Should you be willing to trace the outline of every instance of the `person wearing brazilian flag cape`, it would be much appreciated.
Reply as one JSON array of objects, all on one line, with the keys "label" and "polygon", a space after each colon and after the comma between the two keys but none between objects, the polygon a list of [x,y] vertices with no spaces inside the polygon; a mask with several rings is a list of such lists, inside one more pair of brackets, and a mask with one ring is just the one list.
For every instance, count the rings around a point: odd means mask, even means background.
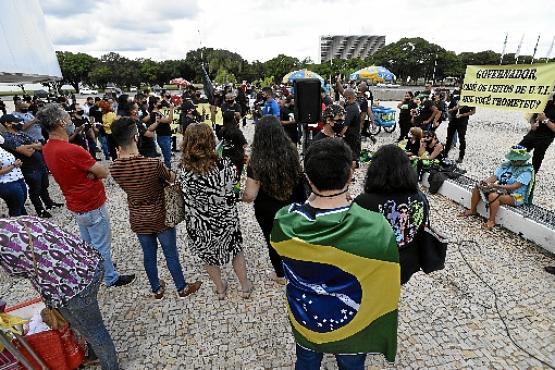
[{"label": "person wearing brazilian flag cape", "polygon": [[309,148],[305,158],[305,170],[312,193],[306,204],[295,203],[280,210],[276,215],[271,236],[271,244],[283,260],[285,275],[288,282],[286,290],[288,313],[296,343],[296,369],[319,369],[324,353],[334,353],[340,369],[363,369],[367,353],[382,353],[389,362],[395,361],[397,345],[398,304],[400,292],[400,270],[398,250],[394,232],[382,214],[367,210],[351,202],[348,189],[352,176],[352,155],[348,146],[339,137],[316,141]]}]

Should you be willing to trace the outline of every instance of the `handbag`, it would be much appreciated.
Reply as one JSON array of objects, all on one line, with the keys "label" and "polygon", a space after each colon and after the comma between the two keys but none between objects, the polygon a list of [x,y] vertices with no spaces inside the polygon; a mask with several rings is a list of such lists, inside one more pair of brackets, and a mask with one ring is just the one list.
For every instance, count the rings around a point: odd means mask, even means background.
[{"label": "handbag", "polygon": [[428,210],[428,216],[423,229],[417,233],[416,238],[421,269],[427,274],[436,271],[444,269],[448,243],[446,238],[431,227],[429,214],[430,208],[427,198],[419,191],[418,194],[419,199],[424,203],[424,207]]},{"label": "handbag", "polygon": [[41,312],[41,317],[43,322],[48,325],[51,329],[56,330],[61,330],[69,326],[69,324],[57,309],[49,307],[45,307]]},{"label": "handbag", "polygon": [[172,184],[168,182],[168,185],[164,187],[165,212],[165,226],[172,228],[185,220],[184,199],[183,194],[181,188],[180,183],[176,181]]}]

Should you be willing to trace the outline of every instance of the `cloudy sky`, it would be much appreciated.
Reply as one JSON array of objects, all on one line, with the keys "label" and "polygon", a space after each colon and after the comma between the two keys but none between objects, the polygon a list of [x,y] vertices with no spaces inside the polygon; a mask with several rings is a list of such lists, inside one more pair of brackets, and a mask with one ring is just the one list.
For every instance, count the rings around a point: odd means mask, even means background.
[{"label": "cloudy sky", "polygon": [[158,60],[184,58],[187,51],[198,48],[201,41],[203,46],[226,49],[237,52],[249,61],[258,60],[265,61],[281,53],[301,58],[309,57],[318,62],[318,40],[320,35],[337,34],[359,34],[386,35],[386,44],[404,37],[421,36],[449,50],[458,52],[488,50],[501,51],[505,33],[509,34],[507,52],[515,52],[520,39],[525,34],[521,54],[531,54],[538,34],[542,35],[536,56],[545,57],[555,33],[553,0],[440,0],[392,0],[382,1],[358,0],[283,0],[279,1],[257,0],[132,0],[39,0],[46,17],[47,28],[56,50],[63,50],[88,53],[97,57],[112,50],[131,58],[143,57]]}]

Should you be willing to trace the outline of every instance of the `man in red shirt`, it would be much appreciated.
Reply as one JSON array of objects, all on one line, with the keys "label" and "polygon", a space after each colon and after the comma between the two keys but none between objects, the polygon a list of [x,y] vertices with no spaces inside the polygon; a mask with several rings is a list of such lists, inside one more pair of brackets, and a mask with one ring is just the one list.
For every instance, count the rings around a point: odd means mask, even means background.
[{"label": "man in red shirt", "polygon": [[109,215],[105,203],[107,199],[102,180],[108,176],[108,170],[96,161],[86,150],[79,146],[69,143],[69,137],[65,127],[71,123],[70,115],[57,104],[48,104],[37,113],[37,117],[49,133],[49,140],[43,148],[43,153],[45,161],[54,178],[59,185],[66,200],[67,206],[72,213],[79,228],[82,239],[94,246],[103,257],[104,273],[104,281],[107,286],[122,286],[134,282],[135,274],[121,275],[115,270],[111,254],[111,231]]}]

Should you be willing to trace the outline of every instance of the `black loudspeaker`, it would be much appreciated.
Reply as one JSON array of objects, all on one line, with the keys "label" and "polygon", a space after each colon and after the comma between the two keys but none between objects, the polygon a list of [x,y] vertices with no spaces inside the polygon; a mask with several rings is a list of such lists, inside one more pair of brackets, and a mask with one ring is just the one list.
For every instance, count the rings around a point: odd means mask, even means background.
[{"label": "black loudspeaker", "polygon": [[308,79],[297,79],[294,84],[295,98],[295,110],[297,122],[304,124],[312,124],[320,121],[322,112],[321,107],[322,103],[321,98],[321,80],[314,78]]}]

